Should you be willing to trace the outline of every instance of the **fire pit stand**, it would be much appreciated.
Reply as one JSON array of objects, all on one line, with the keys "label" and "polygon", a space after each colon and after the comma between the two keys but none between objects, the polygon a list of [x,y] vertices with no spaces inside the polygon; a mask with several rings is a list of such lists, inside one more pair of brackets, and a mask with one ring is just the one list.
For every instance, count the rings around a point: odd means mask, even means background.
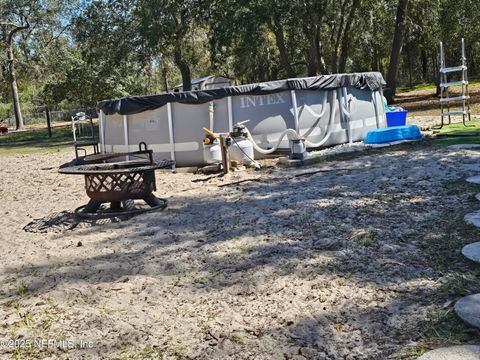
[{"label": "fire pit stand", "polygon": [[[80,207],[75,210],[76,215],[83,218],[102,218],[126,215],[135,215],[141,213],[163,209],[167,206],[167,200],[158,198],[151,192],[156,191],[155,173],[156,169],[171,167],[175,162],[167,160],[158,162],[152,161],[152,150],[146,150],[146,145],[144,150],[130,153],[112,154],[97,154],[90,157],[85,157],[84,164],[76,165],[66,164],[59,169],[59,173],[85,176],[85,188],[90,200],[87,204]],[[99,163],[94,161],[103,161],[117,157],[140,157],[144,154],[148,157],[134,160],[127,160],[116,162]],[[134,200],[142,199],[147,204],[140,207]],[[109,207],[105,207],[104,203],[110,203]]]}]

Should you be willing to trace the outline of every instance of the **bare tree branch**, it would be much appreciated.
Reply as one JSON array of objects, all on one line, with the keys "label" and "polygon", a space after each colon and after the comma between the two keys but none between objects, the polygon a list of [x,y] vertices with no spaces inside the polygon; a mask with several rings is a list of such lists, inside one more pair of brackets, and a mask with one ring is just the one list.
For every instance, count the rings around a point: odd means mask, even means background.
[{"label": "bare tree branch", "polygon": [[30,24],[28,19],[29,18],[22,14],[23,19],[24,17],[25,23],[26,24],[20,25],[14,25],[13,29],[10,30],[7,34],[6,38],[6,42],[9,46],[10,45],[15,34],[19,31],[24,30],[30,28]]},{"label": "bare tree branch", "polygon": [[73,25],[71,24],[67,24],[67,25],[63,27],[61,31],[56,35],[52,36],[44,45],[44,47],[48,47],[50,44],[51,43],[57,39],[68,29]]}]

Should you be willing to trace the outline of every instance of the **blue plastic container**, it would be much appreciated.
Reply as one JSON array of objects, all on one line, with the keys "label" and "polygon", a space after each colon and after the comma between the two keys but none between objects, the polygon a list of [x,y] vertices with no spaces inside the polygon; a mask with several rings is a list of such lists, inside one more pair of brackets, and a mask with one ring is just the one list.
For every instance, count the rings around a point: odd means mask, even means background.
[{"label": "blue plastic container", "polygon": [[387,111],[386,113],[386,117],[387,127],[404,126],[406,125],[406,119],[407,111],[405,110],[399,110],[395,111]]},{"label": "blue plastic container", "polygon": [[422,138],[420,130],[417,125],[410,125],[408,126],[397,126],[388,128],[380,129],[373,130],[367,133],[365,140],[365,144],[379,144],[393,142],[403,140],[417,140]]}]

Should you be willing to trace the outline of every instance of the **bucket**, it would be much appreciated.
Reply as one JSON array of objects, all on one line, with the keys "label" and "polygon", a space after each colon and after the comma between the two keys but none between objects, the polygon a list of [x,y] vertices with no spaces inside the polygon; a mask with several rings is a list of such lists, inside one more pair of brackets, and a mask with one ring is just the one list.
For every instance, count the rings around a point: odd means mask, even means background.
[{"label": "bucket", "polygon": [[394,111],[387,111],[386,113],[386,117],[387,127],[404,126],[406,125],[406,119],[407,111],[405,110],[398,110]]}]

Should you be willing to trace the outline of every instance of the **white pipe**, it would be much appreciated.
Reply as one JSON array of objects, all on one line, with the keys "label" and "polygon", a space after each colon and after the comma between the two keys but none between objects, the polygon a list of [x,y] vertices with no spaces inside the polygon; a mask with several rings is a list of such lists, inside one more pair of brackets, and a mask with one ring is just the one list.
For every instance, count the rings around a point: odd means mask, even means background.
[{"label": "white pipe", "polygon": [[[334,90],[332,93],[332,104],[328,122],[326,128],[324,137],[319,142],[315,143],[311,142],[306,139],[317,125],[326,112],[326,108],[327,94],[324,98],[321,114],[316,113],[309,107],[305,105],[304,108],[317,118],[317,119],[310,129],[302,135],[293,129],[287,129],[282,132],[276,144],[270,149],[263,149],[257,145],[248,129],[247,129],[247,137],[252,143],[255,150],[262,154],[271,154],[277,150],[282,140],[286,135],[290,138],[294,140],[304,139],[306,147],[316,148],[321,146],[327,142],[332,134],[331,129],[331,125],[333,124],[337,110],[337,101],[336,97],[338,96],[338,101],[340,105],[341,113],[347,118],[348,124],[347,136],[350,144],[352,143],[351,132],[351,116],[353,112],[350,106],[350,112],[347,108],[348,105],[346,88],[342,88],[343,95],[339,90],[337,94]],[[295,95],[292,93],[292,102],[293,104]]]},{"label": "white pipe", "polygon": [[[381,113],[381,118],[384,122],[385,124],[386,120],[386,110],[383,101],[384,97],[383,88],[384,87],[380,86],[380,91],[381,107],[380,105]],[[380,122],[378,125],[378,128],[380,128]]]},{"label": "white pipe", "polygon": [[[352,114],[351,110],[347,109],[348,104],[347,99],[347,92],[345,87],[341,87],[341,92],[340,94],[340,89],[338,89],[339,94],[339,98],[340,108],[343,115],[346,119],[347,123],[347,136],[349,144],[350,145],[354,144],[353,143],[352,135],[351,122],[351,114]],[[344,97],[343,101],[342,97]]]},{"label": "white pipe", "polygon": [[209,103],[209,128],[213,133],[214,129],[214,105],[213,101]]},{"label": "white pipe", "polygon": [[[124,134],[124,141],[127,148],[127,152],[129,151],[129,147],[128,130],[128,115],[123,115]],[[127,162],[129,159],[130,161],[130,158],[128,154],[126,157]]]},{"label": "white pipe", "polygon": [[339,93],[339,98],[341,106],[341,111],[342,109],[343,114],[350,118],[351,114],[351,111],[350,113],[348,108],[347,110],[348,103],[347,96],[347,92],[345,87],[340,88],[342,89],[338,89],[339,91],[341,90],[341,93]]},{"label": "white pipe", "polygon": [[104,154],[105,152],[105,116],[102,110],[100,110],[99,115],[99,127],[101,147],[101,153]]},{"label": "white pipe", "polygon": [[294,128],[298,135],[299,132],[299,121],[297,103],[296,94],[295,90],[291,90],[291,96],[292,106],[294,118]]},{"label": "white pipe", "polygon": [[72,115],[71,119],[72,123],[72,130],[74,142],[76,142],[76,129],[74,117]]},{"label": "white pipe", "polygon": [[233,129],[233,115],[232,100],[231,96],[228,96],[227,99],[227,107],[228,115],[229,131],[230,133]]},{"label": "white pipe", "polygon": [[[167,112],[168,120],[169,132],[170,152],[170,156],[172,161],[175,161],[175,146],[174,141],[173,122],[172,113],[171,102],[167,103]],[[171,170],[175,170],[176,165],[174,164]]]},{"label": "white pipe", "polygon": [[[378,107],[378,103],[377,98],[375,92],[376,91],[372,91],[373,104],[375,112],[376,124],[377,130],[380,126],[379,114]],[[382,108],[383,106],[383,96],[382,98]],[[364,124],[364,129],[365,127],[365,122]]]},{"label": "white pipe", "polygon": [[253,146],[256,151],[262,154],[270,154],[277,150],[281,142],[285,135],[289,135],[293,138],[291,139],[297,140],[298,138],[297,132],[293,129],[288,128],[282,132],[275,146],[270,149],[264,149],[258,146],[255,142],[251,134],[247,128],[246,127],[247,135],[248,139],[251,141]]},{"label": "white pipe", "polygon": [[[247,135],[248,139],[252,142],[254,149],[258,152],[262,154],[271,154],[277,150],[281,142],[285,136],[294,140],[304,139],[311,133],[325,113],[326,109],[326,103],[328,94],[326,94],[324,98],[323,103],[322,110],[320,114],[316,113],[306,105],[303,107],[306,109],[314,116],[318,118],[317,119],[310,129],[303,135],[299,137],[299,133],[293,129],[287,129],[282,132],[276,144],[270,149],[264,149],[258,146],[255,142],[251,134],[247,128]],[[310,147],[318,147],[325,143],[328,139],[330,135],[329,129],[332,122],[333,122],[336,104],[333,101],[334,106],[327,125],[326,134],[324,138],[318,143],[312,143],[307,140],[305,140],[305,144]],[[292,94],[292,103],[296,103],[295,94]],[[297,113],[297,120],[298,118],[298,111]]]},{"label": "white pipe", "polygon": [[328,91],[325,95],[323,100],[321,113],[319,114],[315,112],[306,104],[305,103],[301,110],[306,109],[312,115],[317,118],[317,119],[309,130],[307,130],[302,136],[298,130],[298,134],[300,138],[305,139],[307,138],[318,124],[321,119],[324,115],[326,110],[326,103],[328,95]]},{"label": "white pipe", "polygon": [[327,142],[330,137],[331,133],[331,124],[333,124],[337,108],[336,109],[337,103],[335,98],[337,93],[333,92],[332,93],[332,100],[331,104],[332,104],[330,112],[329,121],[326,128],[325,133],[325,135],[323,139],[316,143],[313,143],[305,139],[305,145],[308,147],[316,148],[321,146]]}]

